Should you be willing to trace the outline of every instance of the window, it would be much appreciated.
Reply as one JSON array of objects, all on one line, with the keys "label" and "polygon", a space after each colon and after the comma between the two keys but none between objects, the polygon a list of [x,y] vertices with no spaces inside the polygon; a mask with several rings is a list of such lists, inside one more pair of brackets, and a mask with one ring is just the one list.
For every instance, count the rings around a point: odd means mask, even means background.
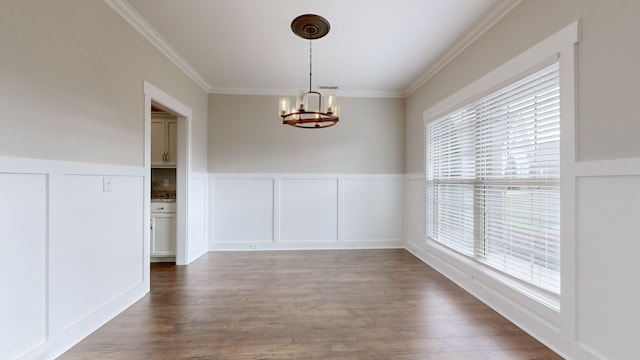
[{"label": "window", "polygon": [[428,236],[437,242],[489,268],[554,295],[560,295],[560,97],[559,64],[555,62],[540,70],[427,124],[427,222]]}]

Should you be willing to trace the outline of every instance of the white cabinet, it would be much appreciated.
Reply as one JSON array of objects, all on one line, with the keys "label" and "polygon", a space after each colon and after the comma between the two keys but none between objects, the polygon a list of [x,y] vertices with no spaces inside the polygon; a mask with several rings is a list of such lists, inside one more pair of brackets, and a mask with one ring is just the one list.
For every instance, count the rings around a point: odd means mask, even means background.
[{"label": "white cabinet", "polygon": [[176,252],[176,224],[175,203],[153,202],[151,204],[151,218],[150,255],[153,257],[162,257],[175,256]]},{"label": "white cabinet", "polygon": [[177,151],[177,121],[174,117],[168,118],[156,116],[153,116],[151,122],[151,166],[158,167],[176,167]]}]

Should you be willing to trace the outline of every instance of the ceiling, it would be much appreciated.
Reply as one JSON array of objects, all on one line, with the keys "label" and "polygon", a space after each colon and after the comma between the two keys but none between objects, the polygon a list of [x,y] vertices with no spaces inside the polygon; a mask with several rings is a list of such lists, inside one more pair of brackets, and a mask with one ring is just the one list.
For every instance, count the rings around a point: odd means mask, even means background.
[{"label": "ceiling", "polygon": [[310,13],[321,15],[331,23],[329,35],[312,42],[313,62],[313,86],[338,86],[337,94],[341,96],[402,97],[408,95],[517,4],[517,0],[243,0],[105,0],[111,6],[208,92],[236,94],[290,94],[309,87],[309,42],[293,34],[290,28],[291,21],[299,15]]}]

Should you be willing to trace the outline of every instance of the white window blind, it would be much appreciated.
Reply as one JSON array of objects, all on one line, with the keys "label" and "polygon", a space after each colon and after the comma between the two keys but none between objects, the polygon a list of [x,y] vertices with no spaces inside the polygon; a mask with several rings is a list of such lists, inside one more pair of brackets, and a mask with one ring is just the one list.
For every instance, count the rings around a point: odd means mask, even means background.
[{"label": "white window blind", "polygon": [[427,152],[428,236],[468,257],[517,279],[555,294],[560,293],[560,124],[559,65],[555,63],[427,125]]}]

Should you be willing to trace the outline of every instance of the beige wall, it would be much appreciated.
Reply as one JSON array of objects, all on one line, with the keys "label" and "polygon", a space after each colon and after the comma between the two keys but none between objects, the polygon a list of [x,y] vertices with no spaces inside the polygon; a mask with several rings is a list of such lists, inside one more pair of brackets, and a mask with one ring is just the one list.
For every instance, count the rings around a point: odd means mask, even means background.
[{"label": "beige wall", "polygon": [[206,171],[207,94],[168,60],[117,14],[102,1],[69,0],[47,1],[25,0],[2,1],[0,16],[0,107],[2,111],[0,118],[0,155],[137,166],[143,166],[144,112],[143,80],[146,80],[193,109],[193,135],[192,166],[194,171]]},{"label": "beige wall", "polygon": [[221,173],[230,172],[353,173],[388,173],[393,174],[404,173],[404,99],[357,98],[339,98],[341,109],[341,120],[337,125],[324,129],[299,129],[284,125],[277,114],[278,96],[221,95],[209,94],[209,171]]},{"label": "beige wall", "polygon": [[407,129],[406,134],[407,170],[410,174],[424,172],[422,114],[424,110],[574,21],[580,18],[582,26],[582,38],[578,46],[578,87],[578,114],[577,135],[579,160],[598,160],[640,157],[640,122],[633,108],[637,102],[640,79],[640,43],[636,37],[640,32],[640,3],[636,0],[523,0],[521,4],[486,33],[441,71],[407,99]]}]

